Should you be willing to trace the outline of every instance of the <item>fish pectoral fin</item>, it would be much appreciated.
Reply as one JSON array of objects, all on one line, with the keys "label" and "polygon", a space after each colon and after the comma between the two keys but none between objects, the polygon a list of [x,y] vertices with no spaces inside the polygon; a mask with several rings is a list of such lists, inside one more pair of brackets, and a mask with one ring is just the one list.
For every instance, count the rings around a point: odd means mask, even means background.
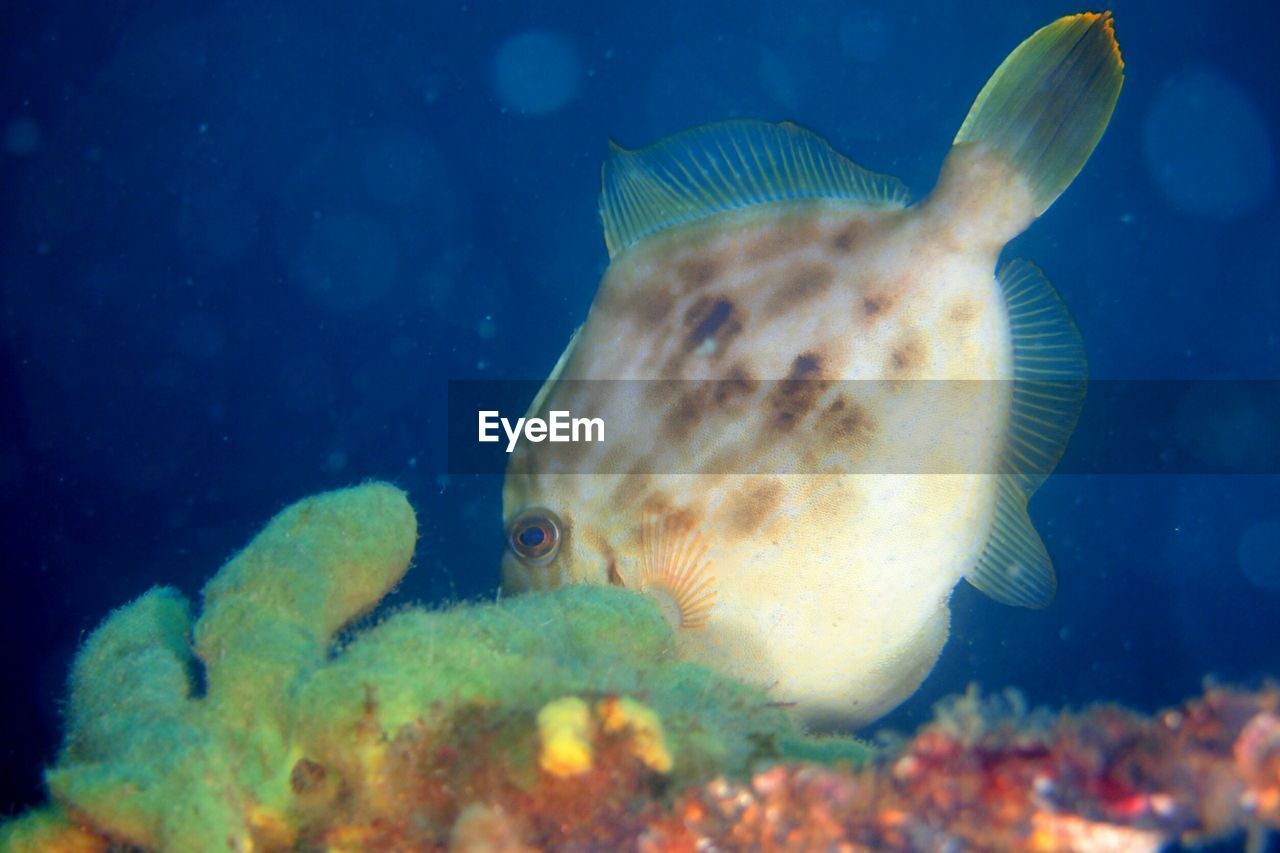
[{"label": "fish pectoral fin", "polygon": [[1056,580],[1049,555],[1027,516],[1027,502],[1059,461],[1080,414],[1087,385],[1087,364],[1083,342],[1066,306],[1040,270],[1029,262],[1017,260],[1004,264],[997,275],[1010,322],[1014,372],[1008,433],[1000,456],[995,516],[985,549],[966,579],[975,587],[1001,603],[1037,608],[1049,605],[1056,592]]},{"label": "fish pectoral fin", "polygon": [[603,166],[600,211],[610,259],[654,233],[719,214],[760,204],[811,199],[838,199],[864,203],[870,209],[904,208],[909,196],[900,180],[863,169],[839,154],[821,136],[790,123],[775,124],[756,120],[733,120],[705,125],[680,133],[640,150],[628,151],[615,144]]},{"label": "fish pectoral fin", "polygon": [[1110,12],[1068,15],[1044,27],[1020,44],[1002,63],[980,92],[953,143],[985,143],[1001,153],[1025,176],[1030,186],[1035,215],[1042,214],[1076,177],[1103,134],[1123,85],[1123,63],[1115,37]]},{"label": "fish pectoral fin", "polygon": [[695,629],[704,627],[713,607],[716,595],[715,578],[710,571],[710,563],[706,560],[707,546],[699,530],[685,512],[669,511],[645,511],[642,516],[640,532],[641,547],[639,589],[657,601],[675,628]]},{"label": "fish pectoral fin", "polygon": [[1026,498],[1014,478],[1002,475],[999,479],[995,517],[984,551],[975,566],[965,576],[971,585],[995,600],[1005,604],[1041,609],[1051,603],[1056,593],[1057,584],[1051,561],[1043,543],[1033,527],[1026,511]]}]

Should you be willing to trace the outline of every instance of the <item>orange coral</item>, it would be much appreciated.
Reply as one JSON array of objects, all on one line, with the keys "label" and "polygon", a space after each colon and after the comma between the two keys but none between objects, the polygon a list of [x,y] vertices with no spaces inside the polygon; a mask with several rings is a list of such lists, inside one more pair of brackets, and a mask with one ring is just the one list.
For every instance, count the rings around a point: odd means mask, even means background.
[{"label": "orange coral", "polygon": [[[530,717],[476,706],[444,729],[425,722],[405,729],[388,744],[374,791],[340,791],[297,845],[335,850],[610,849],[677,851],[704,849],[801,850],[927,849],[1088,850],[1157,850],[1174,840],[1189,846],[1236,834],[1280,830],[1280,689],[1270,686],[1252,693],[1215,688],[1178,708],[1148,718],[1113,706],[1096,706],[1079,713],[1027,713],[1015,695],[982,700],[974,691],[940,707],[936,719],[899,747],[858,772],[794,763],[776,765],[739,784],[722,778],[678,792],[668,791],[669,777],[647,763],[630,726],[591,726],[592,765],[583,772],[561,777],[539,767],[539,726]],[[59,818],[37,836],[88,845],[64,849],[105,849],[105,844]],[[330,782],[310,765],[295,768],[294,779],[303,789]],[[31,844],[18,850],[63,849]],[[618,701],[606,696],[597,707]]]}]

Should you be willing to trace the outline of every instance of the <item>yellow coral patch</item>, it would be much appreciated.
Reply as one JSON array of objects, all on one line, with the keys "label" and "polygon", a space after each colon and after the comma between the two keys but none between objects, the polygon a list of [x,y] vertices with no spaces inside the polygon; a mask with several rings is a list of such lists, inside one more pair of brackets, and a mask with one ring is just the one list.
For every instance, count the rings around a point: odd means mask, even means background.
[{"label": "yellow coral patch", "polygon": [[290,821],[289,817],[274,809],[260,804],[250,804],[246,811],[246,817],[255,837],[261,840],[267,846],[275,848],[286,849],[293,846],[297,835],[297,829]]},{"label": "yellow coral patch", "polygon": [[539,763],[543,770],[555,776],[564,777],[579,774],[590,770],[593,765],[590,710],[584,701],[575,697],[567,697],[549,702],[539,711],[537,718],[541,747]]},{"label": "yellow coral patch", "polygon": [[47,806],[6,823],[0,829],[0,850],[16,853],[48,853],[53,850],[59,853],[104,853],[108,848],[108,841],[71,822],[59,806]]},{"label": "yellow coral patch", "polygon": [[660,719],[653,710],[629,697],[605,699],[596,708],[605,733],[630,731],[632,751],[650,768],[661,773],[668,773],[672,770],[673,760],[665,742],[665,738]]}]

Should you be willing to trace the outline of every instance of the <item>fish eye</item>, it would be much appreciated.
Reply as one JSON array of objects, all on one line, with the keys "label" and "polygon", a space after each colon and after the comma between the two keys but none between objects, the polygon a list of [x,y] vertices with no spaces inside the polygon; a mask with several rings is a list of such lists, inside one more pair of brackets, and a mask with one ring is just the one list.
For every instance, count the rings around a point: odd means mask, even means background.
[{"label": "fish eye", "polygon": [[521,560],[542,563],[550,561],[557,553],[560,543],[560,522],[553,512],[541,508],[523,511],[511,525],[509,532],[509,546]]}]

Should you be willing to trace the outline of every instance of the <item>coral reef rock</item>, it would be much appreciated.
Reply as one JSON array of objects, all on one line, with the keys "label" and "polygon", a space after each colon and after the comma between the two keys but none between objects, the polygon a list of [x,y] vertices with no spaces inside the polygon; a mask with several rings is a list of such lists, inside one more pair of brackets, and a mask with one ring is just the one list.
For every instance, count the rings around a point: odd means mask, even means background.
[{"label": "coral reef rock", "polygon": [[766,694],[676,657],[673,631],[656,602],[628,590],[585,586],[439,610],[403,608],[360,630],[342,630],[374,607],[407,570],[417,535],[414,513],[400,490],[377,483],[311,497],[284,510],[205,587],[203,612],[193,626],[187,602],[174,589],[156,588],[113,614],[87,639],[72,668],[65,744],[47,779],[51,803],[0,827],[0,849],[18,851],[507,850],[1015,850],[1142,851],[1244,839],[1251,849],[1264,850],[1280,826],[1280,688],[1246,692],[1215,688],[1180,707],[1148,718],[1110,705],[1074,713],[1030,712],[1015,690],[984,698],[975,690],[938,705],[936,719],[910,738],[875,750],[849,738],[808,738]]}]

